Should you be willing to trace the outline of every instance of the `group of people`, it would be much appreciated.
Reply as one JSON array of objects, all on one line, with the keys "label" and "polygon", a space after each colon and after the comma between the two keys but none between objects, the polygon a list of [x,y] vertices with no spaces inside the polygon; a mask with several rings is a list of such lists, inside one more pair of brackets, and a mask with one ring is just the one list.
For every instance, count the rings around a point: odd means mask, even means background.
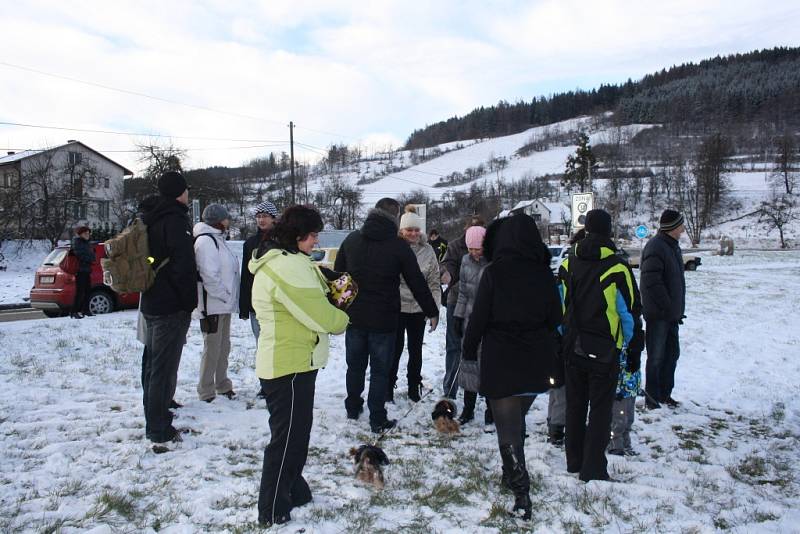
[{"label": "group of people", "polygon": [[[227,372],[232,313],[250,322],[257,344],[255,369],[269,413],[270,440],[265,450],[258,506],[262,526],[288,522],[291,510],[311,501],[311,491],[303,476],[313,418],[314,391],[318,370],[328,363],[328,335],[344,333],[347,364],[345,414],[356,421],[364,410],[365,375],[369,366],[370,382],[366,400],[371,431],[382,434],[396,426],[385,405],[393,400],[404,345],[408,347],[407,398],[419,402],[426,390],[422,383],[422,347],[426,326],[436,329],[443,299],[447,305],[446,364],[442,396],[456,398],[461,361],[480,361],[479,391],[465,391],[461,424],[473,420],[478,393],[487,399],[486,421],[495,423],[503,472],[502,481],[515,495],[514,512],[530,518],[529,478],[524,458],[525,416],[537,394],[551,392],[550,430],[559,426],[552,400],[560,390],[565,411],[562,433],[566,440],[567,468],[583,480],[608,479],[605,453],[613,428],[614,449],[628,450],[633,401],[625,403],[625,421],[612,420],[612,403],[636,396],[638,366],[644,340],[640,318],[642,310],[648,322],[647,402],[650,408],[676,403],[671,396],[678,351],[677,325],[684,314],[682,266],[677,240],[683,227],[679,213],[664,212],[661,232],[645,249],[642,261],[642,296],[630,268],[613,251],[610,215],[599,209],[588,213],[584,238],[576,241],[556,279],[550,269],[550,254],[533,219],[523,214],[496,220],[486,228],[479,216],[468,219],[464,235],[450,243],[424,239],[424,220],[389,197],[378,201],[361,228],[348,235],[339,248],[332,271],[317,266],[309,257],[324,226],[320,213],[310,206],[290,206],[281,213],[268,201],[255,208],[258,232],[244,243],[241,271],[223,236],[231,219],[225,207],[213,203],[203,211],[203,220],[192,229],[188,218],[188,187],[181,173],[167,172],[158,180],[159,196],[142,211],[156,278],[141,299],[145,348],[142,369],[147,438],[156,443],[181,440],[172,423],[177,369],[192,313],[201,321],[204,343],[197,393],[202,401],[235,394]],[[330,284],[346,272],[358,297],[344,305],[330,297]],[[620,398],[620,389],[634,393]]]}]

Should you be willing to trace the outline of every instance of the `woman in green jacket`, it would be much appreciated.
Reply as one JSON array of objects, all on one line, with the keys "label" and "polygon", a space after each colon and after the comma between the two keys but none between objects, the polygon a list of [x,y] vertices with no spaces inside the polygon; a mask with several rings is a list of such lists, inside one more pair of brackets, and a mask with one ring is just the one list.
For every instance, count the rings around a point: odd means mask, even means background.
[{"label": "woman in green jacket", "polygon": [[303,206],[292,206],[283,213],[271,236],[278,248],[261,247],[247,267],[254,276],[252,302],[260,327],[256,363],[256,369],[270,414],[269,422],[271,439],[265,450],[258,506],[260,524],[264,526],[290,521],[290,510],[311,501],[311,492],[302,474],[306,460],[313,417],[313,408],[317,371],[326,364],[328,357],[328,333],[343,333],[349,323],[347,314],[330,304],[326,296],[328,289],[326,280],[309,256],[318,239],[318,233],[324,226],[317,210]]}]

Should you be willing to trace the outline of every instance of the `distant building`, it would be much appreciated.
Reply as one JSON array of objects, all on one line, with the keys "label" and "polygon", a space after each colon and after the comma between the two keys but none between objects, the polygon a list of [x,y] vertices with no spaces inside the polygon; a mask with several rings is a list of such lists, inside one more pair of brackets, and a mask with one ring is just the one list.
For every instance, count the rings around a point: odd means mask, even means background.
[{"label": "distant building", "polygon": [[16,227],[17,232],[27,237],[52,238],[59,225],[63,225],[63,233],[67,235],[74,225],[85,224],[96,230],[106,230],[119,229],[123,222],[119,220],[119,208],[123,199],[123,177],[134,175],[131,171],[79,141],[71,140],[64,145],[41,150],[28,150],[16,153],[10,152],[0,158],[0,221],[6,227]]},{"label": "distant building", "polygon": [[571,222],[571,209],[568,205],[558,202],[548,202],[543,199],[532,199],[518,202],[514,207],[509,210],[504,210],[498,217],[512,215],[518,213],[524,213],[532,217],[536,222],[545,241],[550,241],[554,240],[559,241],[558,237],[569,233],[569,226]]}]

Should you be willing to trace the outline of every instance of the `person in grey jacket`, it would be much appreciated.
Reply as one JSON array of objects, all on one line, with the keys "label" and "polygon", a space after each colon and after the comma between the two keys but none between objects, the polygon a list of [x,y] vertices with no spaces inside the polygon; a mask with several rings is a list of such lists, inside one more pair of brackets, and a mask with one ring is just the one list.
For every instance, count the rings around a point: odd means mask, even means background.
[{"label": "person in grey jacket", "polygon": [[[421,307],[414,297],[405,280],[400,278],[400,296],[401,312],[395,339],[394,356],[388,382],[387,401],[393,401],[393,391],[396,386],[399,365],[404,346],[405,337],[408,336],[408,362],[407,366],[408,398],[415,403],[421,399],[422,377],[422,349],[425,330],[426,317]],[[441,304],[440,270],[434,249],[425,240],[422,232],[423,220],[411,207],[406,207],[406,211],[400,219],[399,234],[408,244],[414,252],[421,270],[438,308]]]},{"label": "person in grey jacket", "polygon": [[[483,255],[483,240],[487,230],[481,226],[472,226],[466,230],[465,239],[469,251],[462,259],[459,277],[458,296],[454,314],[454,320],[456,331],[462,338],[473,307],[481,274],[488,261]],[[474,413],[477,397],[477,392],[464,390],[464,406],[458,420],[461,426],[474,419]],[[485,415],[485,424],[491,424],[492,419],[490,410],[488,406]]]},{"label": "person in grey jacket", "polygon": [[[461,357],[461,336],[456,330],[454,313],[458,298],[458,285],[462,258],[468,253],[465,235],[449,243],[445,256],[441,263],[447,272],[450,278],[446,292],[446,304],[447,308],[446,315],[447,324],[446,337],[446,351],[445,374],[443,380],[443,396],[455,400],[458,389],[458,385],[456,381],[457,368]],[[464,230],[473,226],[485,226],[485,220],[480,215],[472,215],[467,218]]]},{"label": "person in grey jacket", "polygon": [[685,316],[685,289],[684,266],[678,240],[685,229],[683,215],[676,211],[668,209],[661,214],[659,232],[647,244],[643,250],[641,264],[641,292],[646,328],[645,340],[647,353],[645,390],[647,394],[646,405],[649,409],[657,409],[663,403],[676,408],[679,404],[672,396],[675,370],[680,353],[679,338],[679,326]]}]

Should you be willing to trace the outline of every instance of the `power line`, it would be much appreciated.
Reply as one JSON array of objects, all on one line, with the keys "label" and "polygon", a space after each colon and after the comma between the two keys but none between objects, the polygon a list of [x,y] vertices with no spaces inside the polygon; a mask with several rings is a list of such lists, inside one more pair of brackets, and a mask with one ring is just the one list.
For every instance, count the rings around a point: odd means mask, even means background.
[{"label": "power line", "polygon": [[32,128],[82,132],[103,134],[163,138],[200,140],[221,141],[240,142],[263,143],[278,143],[287,144],[282,140],[248,139],[241,139],[210,137],[187,136],[145,133],[90,129],[32,124],[0,121],[0,125],[14,126]]},{"label": "power line", "polygon": [[[171,104],[219,114],[282,125],[286,122],[272,119],[225,110],[221,110],[201,105],[183,102],[136,91],[120,88],[96,82],[84,80],[68,76],[52,73],[21,65],[0,61],[0,66],[16,69],[41,75],[103,89]],[[341,134],[299,126],[299,128],[312,132],[343,138],[343,139],[354,140],[353,136],[348,136]]]},{"label": "power line", "polygon": [[234,112],[224,110],[220,110],[205,106],[183,102],[139,92],[115,87],[99,83],[47,72],[24,66],[0,61],[0,66],[8,67],[46,76],[99,88],[167,103],[201,110],[219,114],[227,115],[254,120],[273,123],[283,125],[284,121],[281,121]]},{"label": "power line", "polygon": [[[277,143],[273,144],[269,144],[242,146],[226,147],[213,147],[179,148],[180,151],[221,151],[247,149],[264,148],[287,145],[289,143]],[[138,153],[142,150],[131,150],[94,148],[94,150],[104,153]],[[8,147],[1,150],[22,152],[25,151],[38,151],[42,149],[20,148],[16,148]],[[157,148],[152,148],[153,151],[158,152],[171,152],[171,149]]]}]

